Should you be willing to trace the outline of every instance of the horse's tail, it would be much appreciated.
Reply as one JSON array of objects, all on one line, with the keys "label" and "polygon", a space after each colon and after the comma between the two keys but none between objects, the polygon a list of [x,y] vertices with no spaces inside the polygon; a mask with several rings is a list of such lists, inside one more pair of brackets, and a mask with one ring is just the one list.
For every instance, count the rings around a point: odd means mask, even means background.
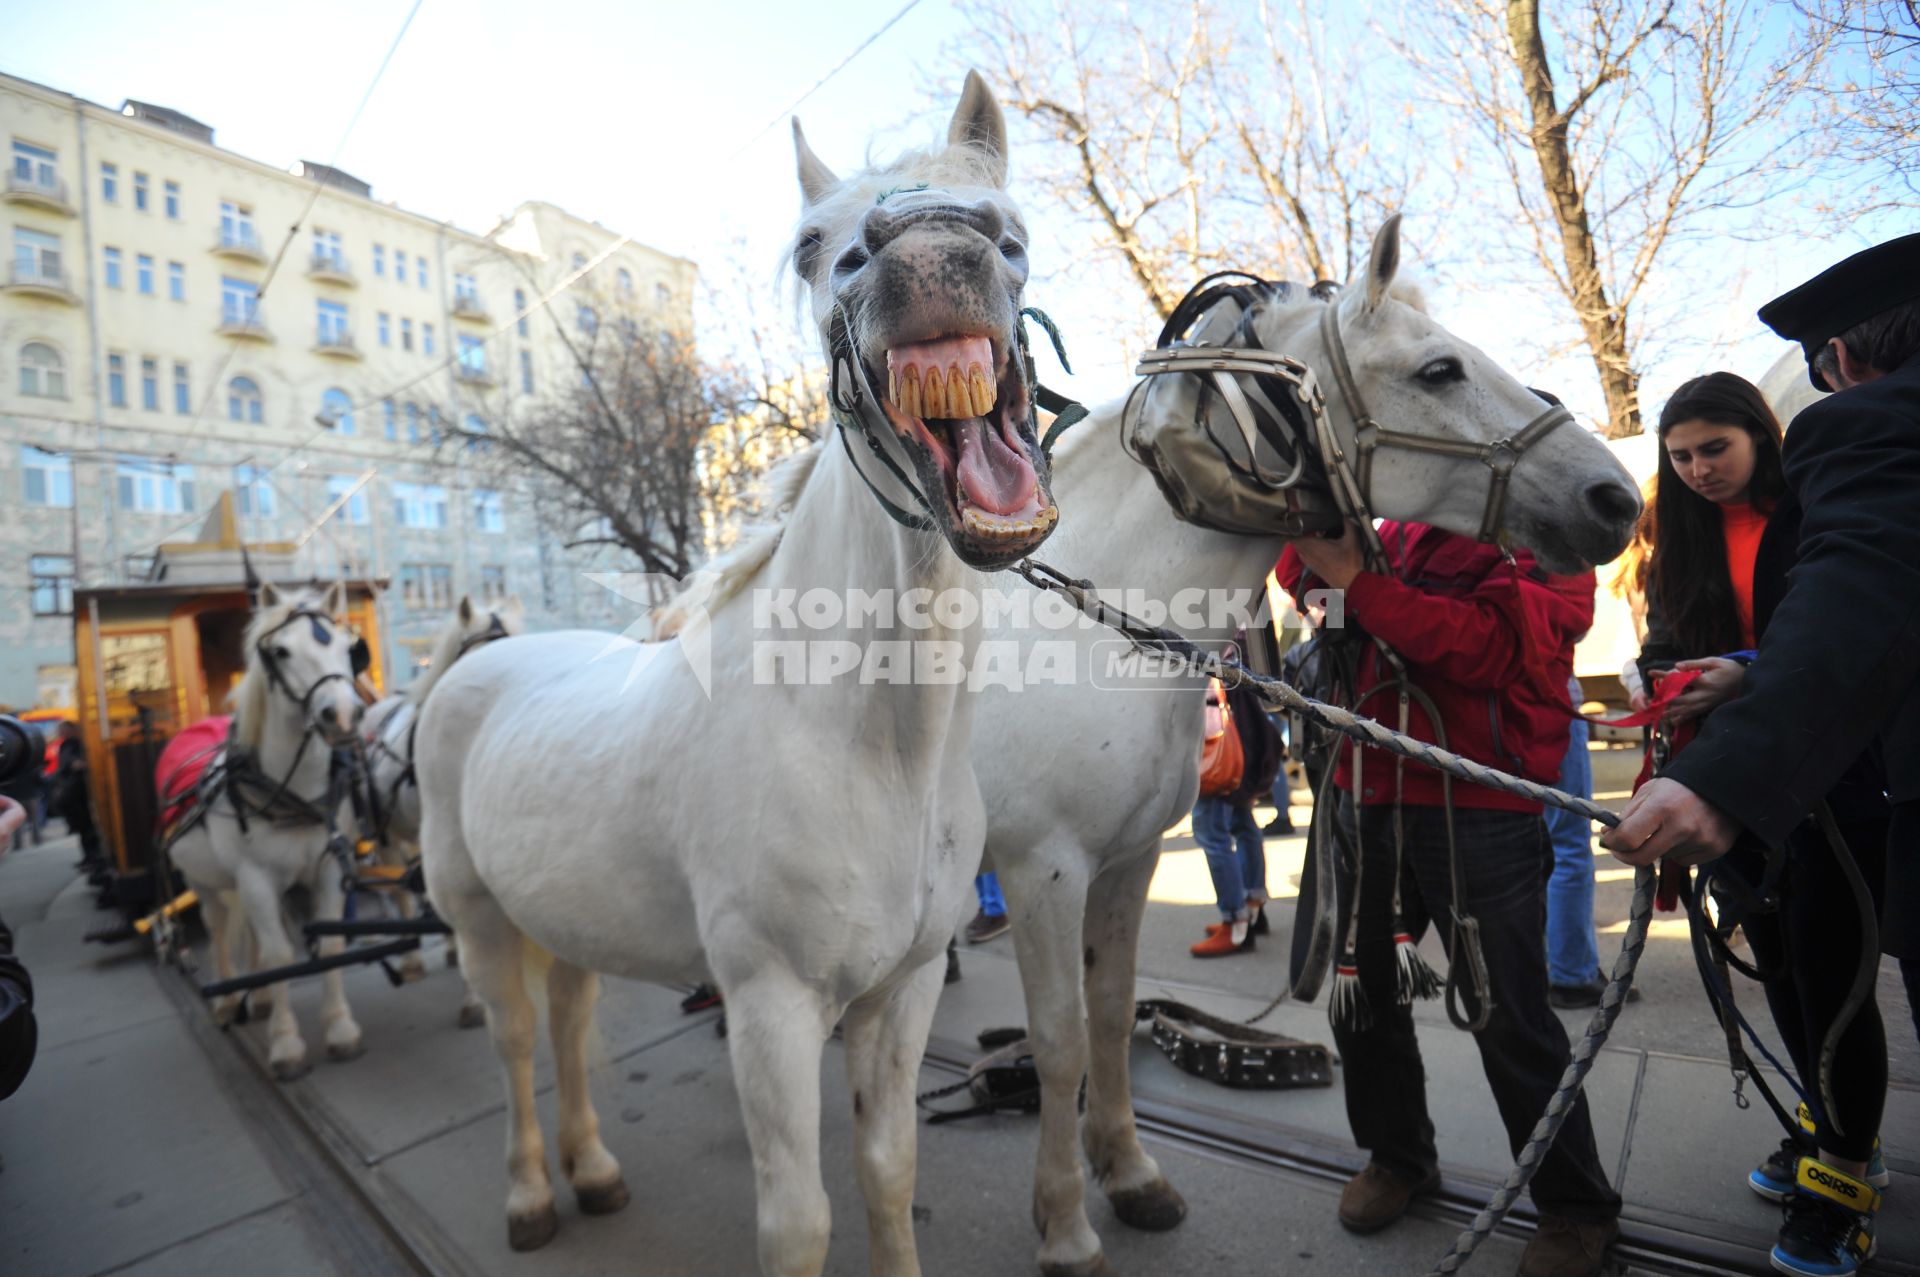
[{"label": "horse's tail", "polygon": [[784,459],[769,470],[759,489],[758,504],[767,521],[749,529],[735,546],[706,565],[683,588],[656,608],[653,614],[652,637],[658,641],[676,637],[697,610],[714,611],[743,588],[772,558],[783,535],[785,518],[814,471],[825,449],[817,443]]}]

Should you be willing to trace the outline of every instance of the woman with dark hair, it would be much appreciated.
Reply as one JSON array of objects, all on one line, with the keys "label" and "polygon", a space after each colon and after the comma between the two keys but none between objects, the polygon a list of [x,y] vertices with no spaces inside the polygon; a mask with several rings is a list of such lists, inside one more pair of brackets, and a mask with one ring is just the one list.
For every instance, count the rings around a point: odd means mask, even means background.
[{"label": "woman with dark hair", "polygon": [[[1680,386],[1660,413],[1657,487],[1638,539],[1645,548],[1637,580],[1647,602],[1647,633],[1638,664],[1650,696],[1667,670],[1697,670],[1700,676],[1670,703],[1665,721],[1670,729],[1699,720],[1740,694],[1758,638],[1785,589],[1799,539],[1798,504],[1785,499],[1781,426],[1756,386],[1722,371],[1694,379]],[[1830,1070],[1836,1115],[1801,1104],[1798,1130],[1747,1177],[1753,1192],[1787,1206],[1774,1266],[1788,1273],[1851,1273],[1862,1257],[1818,1199],[1796,1190],[1803,1159],[1820,1159],[1883,1187],[1889,1182],[1876,1138],[1887,1088],[1886,1044],[1878,1007],[1870,997],[1841,1036]],[[1810,819],[1790,835],[1777,885],[1778,907],[1746,913],[1740,924],[1765,979],[1768,1007],[1803,1085],[1814,1097],[1823,1042],[1847,997],[1855,965],[1822,960],[1821,943],[1858,914],[1838,853]],[[1826,798],[1860,870],[1876,895],[1883,885],[1889,811],[1871,759],[1862,758]],[[1757,888],[1766,878],[1766,853],[1752,843],[1735,846],[1725,868]]]}]

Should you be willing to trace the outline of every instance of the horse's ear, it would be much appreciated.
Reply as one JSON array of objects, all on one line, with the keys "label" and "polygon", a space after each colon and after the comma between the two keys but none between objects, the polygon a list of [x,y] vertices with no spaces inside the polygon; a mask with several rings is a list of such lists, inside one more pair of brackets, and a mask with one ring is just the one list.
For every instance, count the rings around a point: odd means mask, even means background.
[{"label": "horse's ear", "polygon": [[1375,312],[1387,298],[1400,261],[1400,214],[1395,213],[1386,220],[1374,237],[1366,269],[1364,313],[1369,315]]},{"label": "horse's ear", "polygon": [[839,185],[839,179],[815,154],[805,138],[799,119],[795,116],[791,122],[796,155],[798,176],[805,204],[810,206],[819,202]]},{"label": "horse's ear", "polygon": [[1004,187],[1007,180],[1008,139],[1004,115],[994,95],[977,71],[969,70],[960,101],[950,124],[948,138],[949,146],[969,145],[990,160],[995,185]]},{"label": "horse's ear", "polygon": [[470,595],[462,595],[457,610],[457,619],[459,623],[463,627],[471,623],[474,617],[474,610]]},{"label": "horse's ear", "polygon": [[279,606],[282,601],[282,595],[271,582],[262,582],[257,590],[255,603],[258,610],[264,611]]},{"label": "horse's ear", "polygon": [[322,609],[329,616],[343,620],[347,613],[347,594],[343,583],[337,581],[329,585],[323,597]]},{"label": "horse's ear", "polygon": [[501,610],[506,614],[524,617],[525,610],[523,602],[516,592],[508,596],[504,602]]}]

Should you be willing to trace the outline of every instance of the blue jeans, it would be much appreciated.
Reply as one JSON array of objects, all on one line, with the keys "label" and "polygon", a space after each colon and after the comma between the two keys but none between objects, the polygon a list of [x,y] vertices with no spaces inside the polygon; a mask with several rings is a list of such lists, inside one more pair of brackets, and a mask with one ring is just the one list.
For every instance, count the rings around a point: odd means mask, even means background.
[{"label": "blue jeans", "polygon": [[1229,921],[1239,918],[1245,909],[1249,892],[1264,900],[1266,896],[1266,875],[1263,835],[1249,808],[1235,806],[1224,798],[1201,797],[1192,811],[1193,836],[1205,853],[1220,912]]},{"label": "blue jeans", "polygon": [[974,883],[981,911],[989,917],[1001,917],[1006,915],[1007,907],[995,873],[987,872],[976,876]]},{"label": "blue jeans", "polygon": [[[1547,959],[1550,984],[1572,986],[1588,984],[1601,973],[1594,919],[1595,884],[1591,821],[1577,814],[1550,806],[1544,816],[1553,849],[1553,867],[1547,890]],[[1574,718],[1557,788],[1581,797],[1592,797],[1592,772],[1587,746],[1589,731],[1586,721]],[[1570,682],[1569,693],[1576,708],[1581,697],[1576,681]]]}]

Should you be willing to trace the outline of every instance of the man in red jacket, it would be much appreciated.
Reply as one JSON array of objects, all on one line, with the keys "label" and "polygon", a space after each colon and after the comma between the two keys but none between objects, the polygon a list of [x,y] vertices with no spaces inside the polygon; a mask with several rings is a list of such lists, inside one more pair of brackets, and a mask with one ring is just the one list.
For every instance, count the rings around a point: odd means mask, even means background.
[{"label": "man in red jacket", "polygon": [[[1334,1033],[1344,1062],[1349,1126],[1371,1160],[1343,1191],[1339,1218],[1351,1231],[1372,1232],[1396,1221],[1414,1197],[1437,1189],[1440,1177],[1410,999],[1433,988],[1411,945],[1433,921],[1455,962],[1455,914],[1475,918],[1487,973],[1487,1008],[1460,979],[1465,1015],[1486,1020],[1474,1035],[1513,1150],[1518,1153],[1554,1091],[1570,1050],[1566,1033],[1548,1004],[1544,891],[1553,859],[1539,805],[1493,789],[1458,782],[1452,786],[1454,839],[1463,899],[1454,902],[1441,773],[1352,745],[1343,748],[1336,776],[1339,912]],[[1510,563],[1498,548],[1421,524],[1386,522],[1378,530],[1388,558],[1386,573],[1365,571],[1361,536],[1296,541],[1275,568],[1281,582],[1299,599],[1314,578],[1344,592],[1345,621],[1395,650],[1413,686],[1430,698],[1445,736],[1438,735],[1417,695],[1407,702],[1408,733],[1484,763],[1545,783],[1556,780],[1565,750],[1572,643],[1593,621],[1593,576],[1550,578],[1524,552]],[[1620,1201],[1599,1165],[1588,1108],[1582,1095],[1531,1184],[1541,1221],[1518,1269],[1522,1277],[1570,1277],[1604,1272],[1605,1251],[1617,1235]],[[1358,692],[1391,682],[1394,674],[1373,643],[1358,638]],[[1401,696],[1391,685],[1365,698],[1357,710],[1390,726],[1400,726]],[[1395,791],[1403,836],[1396,848]]]}]

